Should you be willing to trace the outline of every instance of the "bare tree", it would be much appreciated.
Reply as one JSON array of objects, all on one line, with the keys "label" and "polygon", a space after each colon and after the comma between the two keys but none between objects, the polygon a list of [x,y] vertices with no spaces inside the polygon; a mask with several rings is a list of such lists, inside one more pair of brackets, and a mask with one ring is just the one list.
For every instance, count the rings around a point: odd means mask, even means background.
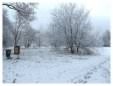
[{"label": "bare tree", "polygon": [[12,36],[13,26],[10,20],[9,19],[7,14],[7,10],[5,9],[3,9],[3,47],[8,47],[12,45],[13,45],[13,40]]},{"label": "bare tree", "polygon": [[22,34],[23,26],[25,23],[25,21],[21,16],[17,15],[16,18],[16,20],[14,24],[14,29],[13,33],[14,41],[14,46],[17,46],[20,40],[21,34]]},{"label": "bare tree", "polygon": [[65,43],[68,48],[70,48],[70,52],[73,53],[75,52],[74,48],[76,45],[77,50],[77,54],[79,51],[79,47],[85,47],[86,45],[84,43],[85,40],[88,36],[89,31],[90,33],[91,25],[89,19],[89,11],[86,10],[82,8],[78,8],[75,4],[69,3],[71,4],[64,4],[60,6],[60,8],[54,10],[52,14],[53,18],[53,25],[55,25],[56,30],[56,34],[57,32],[57,31],[61,31],[60,32],[59,34],[57,34],[58,35],[61,33],[62,34],[64,34],[64,37],[63,35],[61,36],[65,38],[64,39]]},{"label": "bare tree", "polygon": [[22,2],[22,3],[17,2],[15,3],[3,3],[3,5],[8,7],[9,8],[14,10],[19,14],[25,18],[28,19],[29,18],[34,18],[29,16],[34,16],[32,15],[34,12],[34,10],[33,10],[36,6],[37,5],[39,4],[37,3],[26,3]]},{"label": "bare tree", "polygon": [[107,29],[103,35],[103,40],[104,46],[110,47],[110,31],[108,30]]},{"label": "bare tree", "polygon": [[2,4],[7,6],[8,6],[8,7],[17,11],[16,14],[16,21],[15,21],[13,34],[14,38],[14,46],[18,45],[20,38],[20,37],[22,33],[21,33],[24,28],[23,27],[26,23],[27,22],[31,22],[34,18],[34,12],[35,14],[34,8],[34,4],[28,3],[22,3],[16,2],[18,3],[8,3]]}]

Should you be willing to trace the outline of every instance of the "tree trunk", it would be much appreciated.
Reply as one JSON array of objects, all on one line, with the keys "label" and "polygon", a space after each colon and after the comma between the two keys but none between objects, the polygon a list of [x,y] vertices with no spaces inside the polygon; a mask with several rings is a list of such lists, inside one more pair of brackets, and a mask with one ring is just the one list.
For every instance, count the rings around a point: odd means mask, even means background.
[{"label": "tree trunk", "polygon": [[79,47],[77,47],[77,55],[79,52]]},{"label": "tree trunk", "polygon": [[39,37],[39,46],[38,44],[39,48],[41,46],[41,42]]},{"label": "tree trunk", "polygon": [[74,53],[74,48],[72,47],[71,46],[70,51],[73,55]]}]

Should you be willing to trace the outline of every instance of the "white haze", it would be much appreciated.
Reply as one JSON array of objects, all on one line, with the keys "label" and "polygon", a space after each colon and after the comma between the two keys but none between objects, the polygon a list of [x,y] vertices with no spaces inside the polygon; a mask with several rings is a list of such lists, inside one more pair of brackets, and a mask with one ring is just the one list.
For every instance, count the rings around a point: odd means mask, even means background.
[{"label": "white haze", "polygon": [[[61,4],[64,3],[68,3],[70,2],[75,3],[79,6],[81,6],[89,10],[90,12],[91,19],[92,23],[94,29],[97,30],[105,31],[106,29],[110,29],[110,22],[111,6],[111,0],[48,0],[46,1],[42,0],[38,0],[39,6],[38,4],[38,9],[36,9],[36,18],[32,23],[32,27],[35,29],[41,29],[46,30],[48,27],[48,25],[51,21],[51,13],[52,9],[56,8],[57,7]],[[14,11],[9,11],[10,17],[10,18],[13,22],[14,18]]]}]

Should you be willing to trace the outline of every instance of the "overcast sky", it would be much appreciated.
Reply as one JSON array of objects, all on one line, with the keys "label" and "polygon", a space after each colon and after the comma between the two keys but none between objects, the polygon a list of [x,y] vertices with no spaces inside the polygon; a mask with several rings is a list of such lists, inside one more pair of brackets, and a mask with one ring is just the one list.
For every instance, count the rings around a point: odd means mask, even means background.
[{"label": "overcast sky", "polygon": [[75,3],[79,6],[81,6],[89,10],[90,12],[91,19],[93,22],[95,28],[97,29],[97,28],[102,30],[103,29],[109,29],[110,27],[109,28],[110,20],[109,22],[110,18],[111,12],[110,14],[111,8],[111,0],[37,0],[39,4],[38,7],[37,11],[36,9],[37,14],[36,15],[36,19],[32,24],[35,29],[39,29],[41,27],[45,29],[46,29],[48,24],[50,23],[51,19],[51,13],[52,9],[56,8],[57,7],[61,4],[64,3],[68,3],[70,2]]},{"label": "overcast sky", "polygon": [[75,3],[79,6],[80,6],[84,7],[90,11],[91,19],[94,24],[94,26],[97,30],[97,28],[102,29],[107,29],[111,27],[109,27],[110,21],[109,22],[110,17],[111,13],[110,14],[111,8],[111,0],[46,0],[46,3],[44,0],[40,0],[38,1],[39,3],[37,11],[37,19],[39,19],[33,22],[33,27],[37,29],[38,28],[41,26],[41,27],[46,28],[49,23],[50,23],[51,19],[51,13],[52,9],[56,8],[57,7],[61,4],[64,3],[68,3],[70,2]]}]

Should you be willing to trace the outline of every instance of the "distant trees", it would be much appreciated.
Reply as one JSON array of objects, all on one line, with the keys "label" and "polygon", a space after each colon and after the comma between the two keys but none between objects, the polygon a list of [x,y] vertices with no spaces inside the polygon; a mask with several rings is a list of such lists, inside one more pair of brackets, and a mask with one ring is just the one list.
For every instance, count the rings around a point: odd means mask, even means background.
[{"label": "distant trees", "polygon": [[13,36],[12,35],[13,27],[12,23],[9,19],[7,14],[7,10],[5,9],[3,9],[3,47],[8,47],[13,45]]},{"label": "distant trees", "polygon": [[32,44],[32,42],[33,44],[36,39],[37,41],[36,36],[36,31],[29,25],[31,24],[25,24],[27,25],[23,28],[25,28],[23,32],[23,43],[26,48],[30,47]]},{"label": "distant trees", "polygon": [[61,31],[55,27],[57,27],[57,25],[56,25],[52,23],[52,25],[51,23],[49,27],[50,29],[48,33],[49,35],[48,34],[50,45],[56,48],[61,46],[64,45],[64,41],[63,43],[64,39],[65,38],[61,36],[63,36],[62,31]]},{"label": "distant trees", "polygon": [[41,47],[42,45],[42,33],[41,32],[37,30],[36,32],[35,41],[36,46]]},{"label": "distant trees", "polygon": [[106,30],[103,35],[103,40],[104,46],[109,47],[110,47],[110,39],[111,41],[110,35],[110,31],[108,30]]},{"label": "distant trees", "polygon": [[89,12],[86,10],[82,8],[78,8],[75,4],[69,3],[71,4],[64,4],[59,7],[59,8],[54,10],[52,14],[52,19],[53,19],[52,23],[53,22],[51,26],[52,26],[53,31],[51,32],[55,35],[51,36],[54,37],[53,43],[57,43],[58,41],[63,42],[61,41],[65,41],[64,44],[65,44],[67,48],[69,48],[71,53],[74,53],[75,51],[74,47],[76,47],[76,51],[78,54],[79,50],[80,47],[84,47],[88,46],[89,43],[91,39],[88,39],[91,28],[92,28],[90,23],[91,23],[89,19]]},{"label": "distant trees", "polygon": [[36,46],[40,47],[42,44],[42,34],[40,30],[36,30],[33,28],[32,27],[30,24],[31,23],[26,23],[28,24],[25,24],[24,28],[23,26],[24,30],[22,32],[23,36],[22,34],[22,38],[23,46],[24,44],[25,48],[28,48],[32,46],[38,47]]},{"label": "distant trees", "polygon": [[[35,10],[35,4],[33,3],[22,3],[16,2],[18,3],[6,3],[2,4],[16,11],[14,24],[12,24],[7,15],[7,10],[4,10],[3,13],[3,45],[6,46],[12,45],[12,42],[14,42],[14,46],[20,45],[20,42],[24,42],[22,43],[26,48],[31,46],[34,43],[39,47],[44,44],[45,45],[49,45],[46,43],[44,43],[44,41],[48,42],[48,40],[50,44],[55,47],[65,46],[72,54],[75,53],[79,53],[80,49],[83,48],[88,47],[101,46],[102,44],[100,40],[101,39],[103,39],[104,46],[110,46],[110,32],[108,31],[105,32],[103,38],[100,38],[94,35],[97,34],[98,36],[98,33],[97,32],[92,34],[91,32],[92,28],[91,21],[90,23],[89,11],[83,8],[78,7],[76,4],[68,3],[70,4],[63,4],[59,7],[53,10],[52,13],[52,21],[49,26],[49,31],[45,33],[43,33],[39,30],[34,30],[31,25],[31,23],[35,18],[35,13],[34,8]],[[47,37],[48,35],[48,39]]]}]

